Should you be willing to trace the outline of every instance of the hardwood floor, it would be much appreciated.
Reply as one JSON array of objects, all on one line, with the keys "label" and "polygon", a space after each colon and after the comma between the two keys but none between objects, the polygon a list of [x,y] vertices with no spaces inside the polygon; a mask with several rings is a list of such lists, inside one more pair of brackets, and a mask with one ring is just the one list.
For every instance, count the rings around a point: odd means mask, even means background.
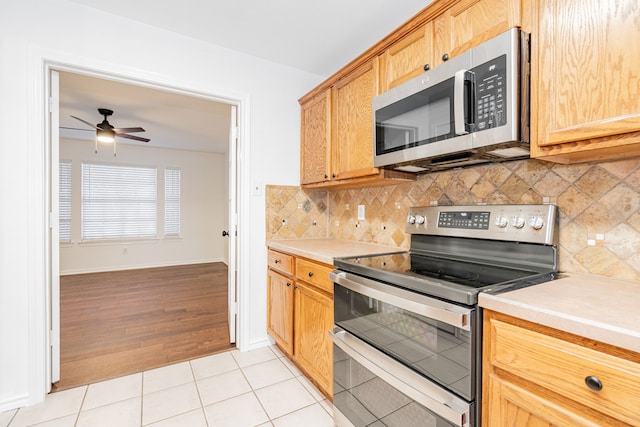
[{"label": "hardwood floor", "polygon": [[54,390],[60,390],[154,368],[219,352],[234,347],[229,343],[227,295],[227,267],[223,262],[202,264],[64,276],[60,277],[61,380],[54,385]]}]

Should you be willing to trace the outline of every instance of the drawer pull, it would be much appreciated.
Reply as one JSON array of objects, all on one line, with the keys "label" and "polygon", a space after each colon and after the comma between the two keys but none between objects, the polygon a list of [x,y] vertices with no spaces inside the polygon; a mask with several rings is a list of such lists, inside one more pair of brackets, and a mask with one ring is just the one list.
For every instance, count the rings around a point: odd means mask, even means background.
[{"label": "drawer pull", "polygon": [[275,259],[274,262],[276,264],[277,264],[281,261],[279,259]]},{"label": "drawer pull", "polygon": [[291,285],[290,281],[289,283],[288,281],[286,284],[287,287],[290,287]]},{"label": "drawer pull", "polygon": [[597,377],[593,376],[589,376],[585,377],[585,383],[589,389],[593,390],[594,391],[599,391],[603,388],[603,384],[602,383]]},{"label": "drawer pull", "polygon": [[309,277],[313,277],[313,272],[309,272],[308,275]]}]

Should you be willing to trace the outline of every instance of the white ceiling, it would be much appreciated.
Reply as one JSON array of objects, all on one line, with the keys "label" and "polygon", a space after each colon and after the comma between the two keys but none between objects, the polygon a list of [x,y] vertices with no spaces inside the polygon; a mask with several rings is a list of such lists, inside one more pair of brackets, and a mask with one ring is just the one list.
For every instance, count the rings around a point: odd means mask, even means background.
[{"label": "white ceiling", "polygon": [[[134,20],[325,77],[331,75],[428,5],[433,0],[330,0],[316,1],[294,0],[234,0],[228,1],[196,0],[70,0],[76,3]],[[211,101],[62,72],[60,90],[61,99],[60,120],[63,127],[86,128],[84,124],[68,116],[74,115],[96,124],[103,121],[96,108],[109,108],[116,112],[108,121],[116,127],[143,127],[148,132],[137,134],[151,139],[149,145],[202,151],[225,152],[228,141],[229,106]],[[94,138],[92,132],[70,132],[61,130],[61,136]],[[132,140],[119,139],[127,144]]]}]

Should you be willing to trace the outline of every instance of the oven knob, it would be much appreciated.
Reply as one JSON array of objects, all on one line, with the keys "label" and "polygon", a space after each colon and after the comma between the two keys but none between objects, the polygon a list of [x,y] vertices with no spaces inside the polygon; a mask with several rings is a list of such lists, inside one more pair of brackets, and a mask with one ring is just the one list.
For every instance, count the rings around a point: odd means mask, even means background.
[{"label": "oven knob", "polygon": [[535,230],[539,230],[543,228],[544,224],[544,220],[540,217],[538,216],[534,216],[530,218],[529,223],[531,227]]},{"label": "oven knob", "polygon": [[503,215],[498,215],[495,220],[495,225],[500,228],[505,228],[508,224],[507,218]]},{"label": "oven knob", "polygon": [[415,224],[416,221],[416,217],[413,215],[408,215],[407,219],[407,223],[410,224]]},{"label": "oven knob", "polygon": [[524,227],[525,223],[525,221],[523,217],[519,216],[513,216],[511,219],[511,225],[516,228],[520,229]]},{"label": "oven knob", "polygon": [[417,215],[415,218],[415,223],[418,224],[424,224],[426,222],[426,218],[425,217],[421,215]]}]

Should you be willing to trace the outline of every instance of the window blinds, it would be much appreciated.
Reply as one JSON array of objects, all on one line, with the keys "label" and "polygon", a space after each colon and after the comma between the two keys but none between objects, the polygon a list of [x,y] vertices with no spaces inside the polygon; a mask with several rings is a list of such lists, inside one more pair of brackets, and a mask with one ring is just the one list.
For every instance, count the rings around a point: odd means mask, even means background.
[{"label": "window blinds", "polygon": [[180,168],[165,168],[164,175],[165,192],[164,197],[164,237],[176,237],[180,236],[180,217],[181,213],[180,208],[180,194],[181,172]]},{"label": "window blinds", "polygon": [[59,166],[59,242],[71,242],[71,178],[72,165],[71,161],[60,161]]},{"label": "window blinds", "polygon": [[90,163],[82,163],[82,240],[107,239],[138,238],[157,238],[157,169],[153,167],[120,166]]}]

